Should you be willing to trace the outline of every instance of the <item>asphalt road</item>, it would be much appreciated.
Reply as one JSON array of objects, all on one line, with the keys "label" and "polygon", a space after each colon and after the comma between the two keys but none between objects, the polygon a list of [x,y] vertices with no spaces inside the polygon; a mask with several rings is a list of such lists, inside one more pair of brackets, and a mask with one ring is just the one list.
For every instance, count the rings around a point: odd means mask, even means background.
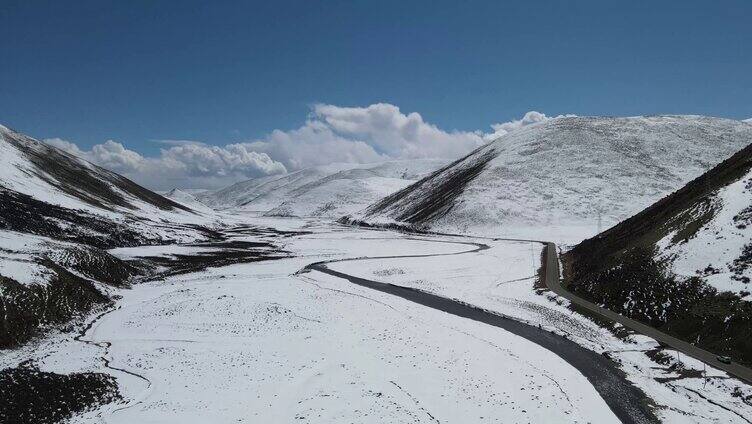
[{"label": "asphalt road", "polygon": [[545,268],[545,282],[547,287],[555,293],[569,300],[573,303],[609,320],[620,323],[624,326],[637,332],[648,336],[686,355],[701,361],[715,368],[720,369],[748,383],[752,383],[752,369],[746,367],[737,363],[725,364],[718,361],[716,355],[684,341],[666,334],[654,328],[599,306],[575,295],[566,290],[561,286],[560,279],[559,265],[557,249],[555,243],[547,242],[548,247]]},{"label": "asphalt road", "polygon": [[[556,354],[584,375],[614,413],[624,423],[654,423],[659,421],[650,408],[650,400],[642,391],[627,380],[624,373],[609,359],[583,347],[566,338],[531,325],[520,322],[508,317],[455,300],[411,288],[361,278],[327,268],[327,263],[369,259],[412,258],[465,254],[487,249],[487,245],[476,243],[456,242],[461,244],[474,245],[474,249],[462,252],[454,253],[355,258],[318,262],[306,266],[303,271],[314,270],[347,280],[355,284],[386,293],[441,311],[501,328],[509,332],[524,338]],[[554,254],[556,273],[558,280],[558,260]],[[429,243],[433,240],[420,239]],[[546,270],[553,270],[547,266]]]}]

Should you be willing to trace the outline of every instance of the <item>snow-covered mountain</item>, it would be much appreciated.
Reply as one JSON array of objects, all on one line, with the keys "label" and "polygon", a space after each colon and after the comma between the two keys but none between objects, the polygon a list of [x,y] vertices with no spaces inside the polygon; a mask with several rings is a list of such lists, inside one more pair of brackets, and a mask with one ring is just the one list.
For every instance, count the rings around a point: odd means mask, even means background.
[{"label": "snow-covered mountain", "polygon": [[357,211],[385,196],[403,188],[430,172],[445,164],[445,160],[424,159],[405,161],[393,161],[371,164],[335,164],[313,167],[290,173],[283,176],[274,176],[248,180],[217,191],[197,194],[196,198],[201,202],[216,209],[236,208],[243,210],[262,212],[272,216],[313,216],[336,217]]},{"label": "snow-covered mountain", "polygon": [[136,184],[117,174],[92,164],[68,153],[0,125],[0,136],[2,153],[0,165],[0,180],[5,190],[12,190],[46,202],[68,208],[95,211],[105,210],[127,212],[141,210],[148,213],[156,209],[164,211],[186,210],[186,208]]},{"label": "snow-covered mountain", "polygon": [[186,226],[207,223],[208,219],[185,206],[142,187],[120,175],[100,167],[32,138],[0,126],[0,228],[60,239],[81,242],[102,247],[141,244],[166,239],[194,238],[195,231]]},{"label": "snow-covered mountain", "polygon": [[[215,211],[199,201],[194,194],[191,194],[189,190],[182,190],[175,188],[163,194],[165,197],[194,211],[211,214]],[[198,192],[202,193],[203,191]]]},{"label": "snow-covered mountain", "polygon": [[109,254],[106,249],[116,247],[200,240],[210,233],[211,218],[144,188],[117,174],[99,167],[34,139],[0,126],[0,317],[0,348],[9,347],[28,340],[40,326],[65,322],[78,314],[110,302],[108,286],[123,286],[142,271]]},{"label": "snow-covered mountain", "polygon": [[604,227],[620,221],[676,189],[748,144],[752,139],[752,126],[740,121],[697,116],[653,116],[622,118],[590,117],[566,117],[528,126],[504,135],[414,184],[374,204],[352,218],[374,223],[398,223],[441,231],[515,235],[555,238],[562,240],[580,240],[585,236],[595,234],[601,220]]},{"label": "snow-covered mountain", "polygon": [[618,225],[577,245],[563,256],[565,279],[570,290],[623,314],[645,322],[711,350],[752,363],[752,347],[749,343],[749,335],[752,331],[752,195],[752,144],[687,185]]}]

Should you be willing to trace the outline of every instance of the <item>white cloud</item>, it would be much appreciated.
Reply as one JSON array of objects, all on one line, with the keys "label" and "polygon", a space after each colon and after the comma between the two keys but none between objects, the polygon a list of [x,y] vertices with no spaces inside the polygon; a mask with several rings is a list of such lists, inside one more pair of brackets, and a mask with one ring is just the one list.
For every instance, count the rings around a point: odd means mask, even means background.
[{"label": "white cloud", "polygon": [[85,154],[76,144],[60,138],[49,138],[44,140],[44,142],[57,148],[72,154],[83,158]]},{"label": "white cloud", "polygon": [[183,188],[216,188],[249,178],[278,174],[307,167],[339,162],[354,163],[365,163],[396,159],[433,158],[456,159],[492,139],[524,126],[553,119],[535,111],[528,112],[522,119],[492,125],[493,133],[485,134],[480,131],[445,131],[427,122],[416,112],[405,114],[395,105],[380,103],[364,107],[342,107],[324,104],[314,105],[306,122],[298,128],[290,130],[275,130],[262,139],[220,146],[213,146],[190,140],[151,140],[165,145],[158,156],[146,157],[112,140],[94,146],[86,152],[73,143],[57,138],[45,140],[50,144],[128,177],[141,184],[154,189]]},{"label": "white cloud", "polygon": [[250,151],[242,145],[230,145],[222,147],[199,144],[178,144],[162,150],[158,157],[145,157],[112,140],[94,146],[86,152],[73,143],[57,138],[44,140],[49,144],[103,167],[119,173],[141,184],[154,189],[166,189],[174,187],[189,187],[218,188],[240,180],[269,175],[286,173],[286,168],[281,163],[273,160],[266,154]]},{"label": "white cloud", "polygon": [[752,123],[752,118],[747,119],[743,120],[743,122]]},{"label": "white cloud", "polygon": [[167,149],[163,149],[161,153],[161,161],[168,164],[175,164],[186,171],[187,175],[207,177],[215,176],[220,177],[231,177],[235,175],[249,177],[286,173],[286,168],[280,162],[272,160],[266,153],[259,153],[248,149],[244,144],[233,144],[222,147],[196,144],[182,144]]},{"label": "white cloud", "polygon": [[494,131],[493,133],[486,134],[484,138],[489,141],[500,137],[510,132],[526,126],[562,117],[571,117],[576,115],[559,115],[555,117],[549,117],[542,113],[535,111],[529,111],[524,115],[522,119],[501,123],[493,124],[491,126]]},{"label": "white cloud", "polygon": [[291,169],[295,169],[335,162],[347,162],[364,163],[392,159],[431,158],[456,158],[483,144],[483,138],[474,132],[444,131],[424,121],[420,114],[414,112],[406,115],[395,105],[380,103],[364,107],[341,107],[323,104],[315,105],[306,123],[299,128],[287,131],[275,130],[265,139],[246,143],[254,150],[268,153]]},{"label": "white cloud", "polygon": [[348,139],[337,134],[319,121],[310,121],[298,129],[287,131],[275,130],[263,140],[244,143],[247,147],[256,151],[264,152],[281,161],[289,170],[295,170],[307,167],[337,162],[360,163],[366,163],[390,159],[387,155],[380,154],[374,150],[372,146],[360,140]]},{"label": "white cloud", "polygon": [[334,131],[348,138],[362,140],[379,152],[395,158],[425,158],[429,157],[454,158],[482,145],[482,141],[475,132],[444,131],[424,121],[420,114],[413,112],[405,115],[394,105],[381,103],[363,108],[345,108],[329,105],[317,105],[314,109],[314,116]]},{"label": "white cloud", "polygon": [[91,161],[116,172],[132,172],[136,171],[145,164],[145,158],[138,153],[127,149],[121,144],[112,140],[105,141],[105,143],[93,146],[92,151],[87,153],[92,159]]}]

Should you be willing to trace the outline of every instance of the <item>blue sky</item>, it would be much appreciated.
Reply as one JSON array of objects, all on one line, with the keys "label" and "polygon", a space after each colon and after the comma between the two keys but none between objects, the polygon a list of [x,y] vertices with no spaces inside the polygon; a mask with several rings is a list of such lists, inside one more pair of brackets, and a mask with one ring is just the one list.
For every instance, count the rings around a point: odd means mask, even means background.
[{"label": "blue sky", "polygon": [[275,129],[287,131],[303,126],[314,104],[361,107],[381,102],[398,106],[402,113],[418,112],[424,121],[447,131],[490,131],[491,124],[517,119],[531,109],[550,115],[571,113],[581,115],[702,114],[740,119],[752,117],[752,1],[664,1],[660,2],[586,1],[494,2],[398,1],[286,1],[264,2],[181,1],[60,1],[4,0],[0,6],[0,122],[38,138],[59,137],[86,149],[112,139],[144,155],[158,155],[165,145],[154,140],[166,139],[195,140],[215,145],[265,139]]}]

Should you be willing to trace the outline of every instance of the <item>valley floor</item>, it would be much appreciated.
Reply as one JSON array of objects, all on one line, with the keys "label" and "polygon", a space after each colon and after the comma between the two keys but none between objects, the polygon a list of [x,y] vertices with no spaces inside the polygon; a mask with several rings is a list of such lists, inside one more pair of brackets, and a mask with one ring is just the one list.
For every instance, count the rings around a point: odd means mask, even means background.
[{"label": "valley floor", "polygon": [[[193,422],[442,422],[617,422],[621,421],[583,373],[554,353],[523,337],[476,320],[460,317],[315,270],[300,272],[314,262],[351,258],[361,259],[330,263],[328,268],[344,274],[425,291],[467,303],[564,336],[582,346],[613,359],[615,368],[645,393],[656,416],[666,422],[751,422],[750,387],[709,368],[702,379],[701,364],[682,358],[684,369],[678,368],[672,352],[655,355],[663,364],[652,361],[645,353],[659,349],[652,339],[607,329],[568,308],[567,300],[534,288],[543,246],[539,243],[437,236],[418,237],[395,232],[344,227],[313,220],[258,218],[252,223],[285,231],[304,231],[282,239],[289,258],[230,265],[167,277],[118,291],[121,297],[111,311],[93,319],[78,341],[69,333],[54,334],[0,356],[0,369],[31,359],[41,370],[62,373],[92,371],[109,373],[116,378],[122,398],[72,418],[76,423]],[[264,241],[264,236],[237,233],[233,241]],[[114,251],[120,257],[138,257],[141,247]]]}]

